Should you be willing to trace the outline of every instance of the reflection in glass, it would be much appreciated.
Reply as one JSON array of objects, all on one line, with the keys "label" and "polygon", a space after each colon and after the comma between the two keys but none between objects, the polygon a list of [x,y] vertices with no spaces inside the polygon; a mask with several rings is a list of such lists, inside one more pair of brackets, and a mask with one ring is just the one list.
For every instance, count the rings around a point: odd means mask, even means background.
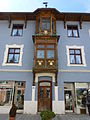
[{"label": "reflection in glass", "polygon": [[78,54],[76,57],[76,62],[77,64],[81,64],[81,58]]},{"label": "reflection in glass", "polygon": [[18,63],[19,61],[19,57],[20,55],[19,54],[15,54],[14,61],[14,63]]},{"label": "reflection in glass", "polygon": [[37,58],[44,58],[44,50],[37,50]]},{"label": "reflection in glass", "polygon": [[75,64],[75,60],[74,55],[70,55],[70,62],[71,64]]},{"label": "reflection in glass", "polygon": [[14,55],[13,54],[9,54],[8,59],[8,63],[13,63],[14,61],[13,57]]},{"label": "reflection in glass", "polygon": [[54,50],[47,50],[47,58],[49,59],[53,59],[54,57]]},{"label": "reflection in glass", "polygon": [[77,30],[73,30],[73,36],[78,37],[78,31]]},{"label": "reflection in glass", "polygon": [[50,98],[50,88],[47,88],[47,98]]},{"label": "reflection in glass", "polygon": [[43,92],[44,92],[43,88],[40,88],[40,98],[43,98]]},{"label": "reflection in glass", "polygon": [[68,35],[69,37],[72,36],[72,30],[68,30]]}]

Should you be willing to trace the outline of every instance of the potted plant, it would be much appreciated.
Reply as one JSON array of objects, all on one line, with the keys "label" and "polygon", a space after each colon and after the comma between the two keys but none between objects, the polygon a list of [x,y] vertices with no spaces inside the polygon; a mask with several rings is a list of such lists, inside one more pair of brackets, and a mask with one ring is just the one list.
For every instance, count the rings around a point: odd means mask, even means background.
[{"label": "potted plant", "polygon": [[17,108],[15,105],[16,104],[13,104],[10,110],[9,115],[9,120],[15,120]]},{"label": "potted plant", "polygon": [[55,117],[55,113],[51,111],[45,110],[47,111],[42,111],[40,114],[42,120],[53,120],[51,119]]}]

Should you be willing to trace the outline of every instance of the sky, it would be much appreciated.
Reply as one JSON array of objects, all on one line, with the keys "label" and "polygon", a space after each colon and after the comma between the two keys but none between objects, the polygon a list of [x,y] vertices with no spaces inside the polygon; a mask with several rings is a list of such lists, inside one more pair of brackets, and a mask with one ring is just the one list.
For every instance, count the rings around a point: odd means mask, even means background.
[{"label": "sky", "polygon": [[81,12],[90,13],[90,0],[0,0],[0,12],[32,12],[38,8],[44,8],[43,2],[48,2],[48,8],[55,8],[61,12]]}]

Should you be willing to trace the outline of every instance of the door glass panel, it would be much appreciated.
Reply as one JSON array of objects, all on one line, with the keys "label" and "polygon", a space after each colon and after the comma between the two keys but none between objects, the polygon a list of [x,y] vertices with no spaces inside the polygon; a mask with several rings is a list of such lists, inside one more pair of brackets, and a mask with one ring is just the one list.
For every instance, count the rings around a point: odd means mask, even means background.
[{"label": "door glass panel", "polygon": [[40,86],[50,86],[50,83],[48,82],[42,82],[41,81]]},{"label": "door glass panel", "polygon": [[40,99],[43,98],[43,94],[44,92],[43,88],[40,88]]},{"label": "door glass panel", "polygon": [[69,91],[65,91],[65,110],[72,110],[72,95],[71,91],[67,90]]},{"label": "door glass panel", "polygon": [[49,98],[50,98],[50,88],[47,88],[46,91],[46,97]]}]

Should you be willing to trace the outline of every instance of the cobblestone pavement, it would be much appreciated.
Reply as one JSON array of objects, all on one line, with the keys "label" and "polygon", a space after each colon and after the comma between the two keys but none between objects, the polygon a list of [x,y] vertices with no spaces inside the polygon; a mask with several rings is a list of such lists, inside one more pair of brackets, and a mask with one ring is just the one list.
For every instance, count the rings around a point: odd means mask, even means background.
[{"label": "cobblestone pavement", "polygon": [[[56,117],[52,120],[90,120],[90,116],[88,115],[81,115],[71,114],[67,114],[65,115],[56,115]],[[17,114],[16,119],[17,120],[41,120],[40,115],[35,115],[21,114]],[[9,116],[4,114],[0,114],[0,120],[9,120]]]}]

